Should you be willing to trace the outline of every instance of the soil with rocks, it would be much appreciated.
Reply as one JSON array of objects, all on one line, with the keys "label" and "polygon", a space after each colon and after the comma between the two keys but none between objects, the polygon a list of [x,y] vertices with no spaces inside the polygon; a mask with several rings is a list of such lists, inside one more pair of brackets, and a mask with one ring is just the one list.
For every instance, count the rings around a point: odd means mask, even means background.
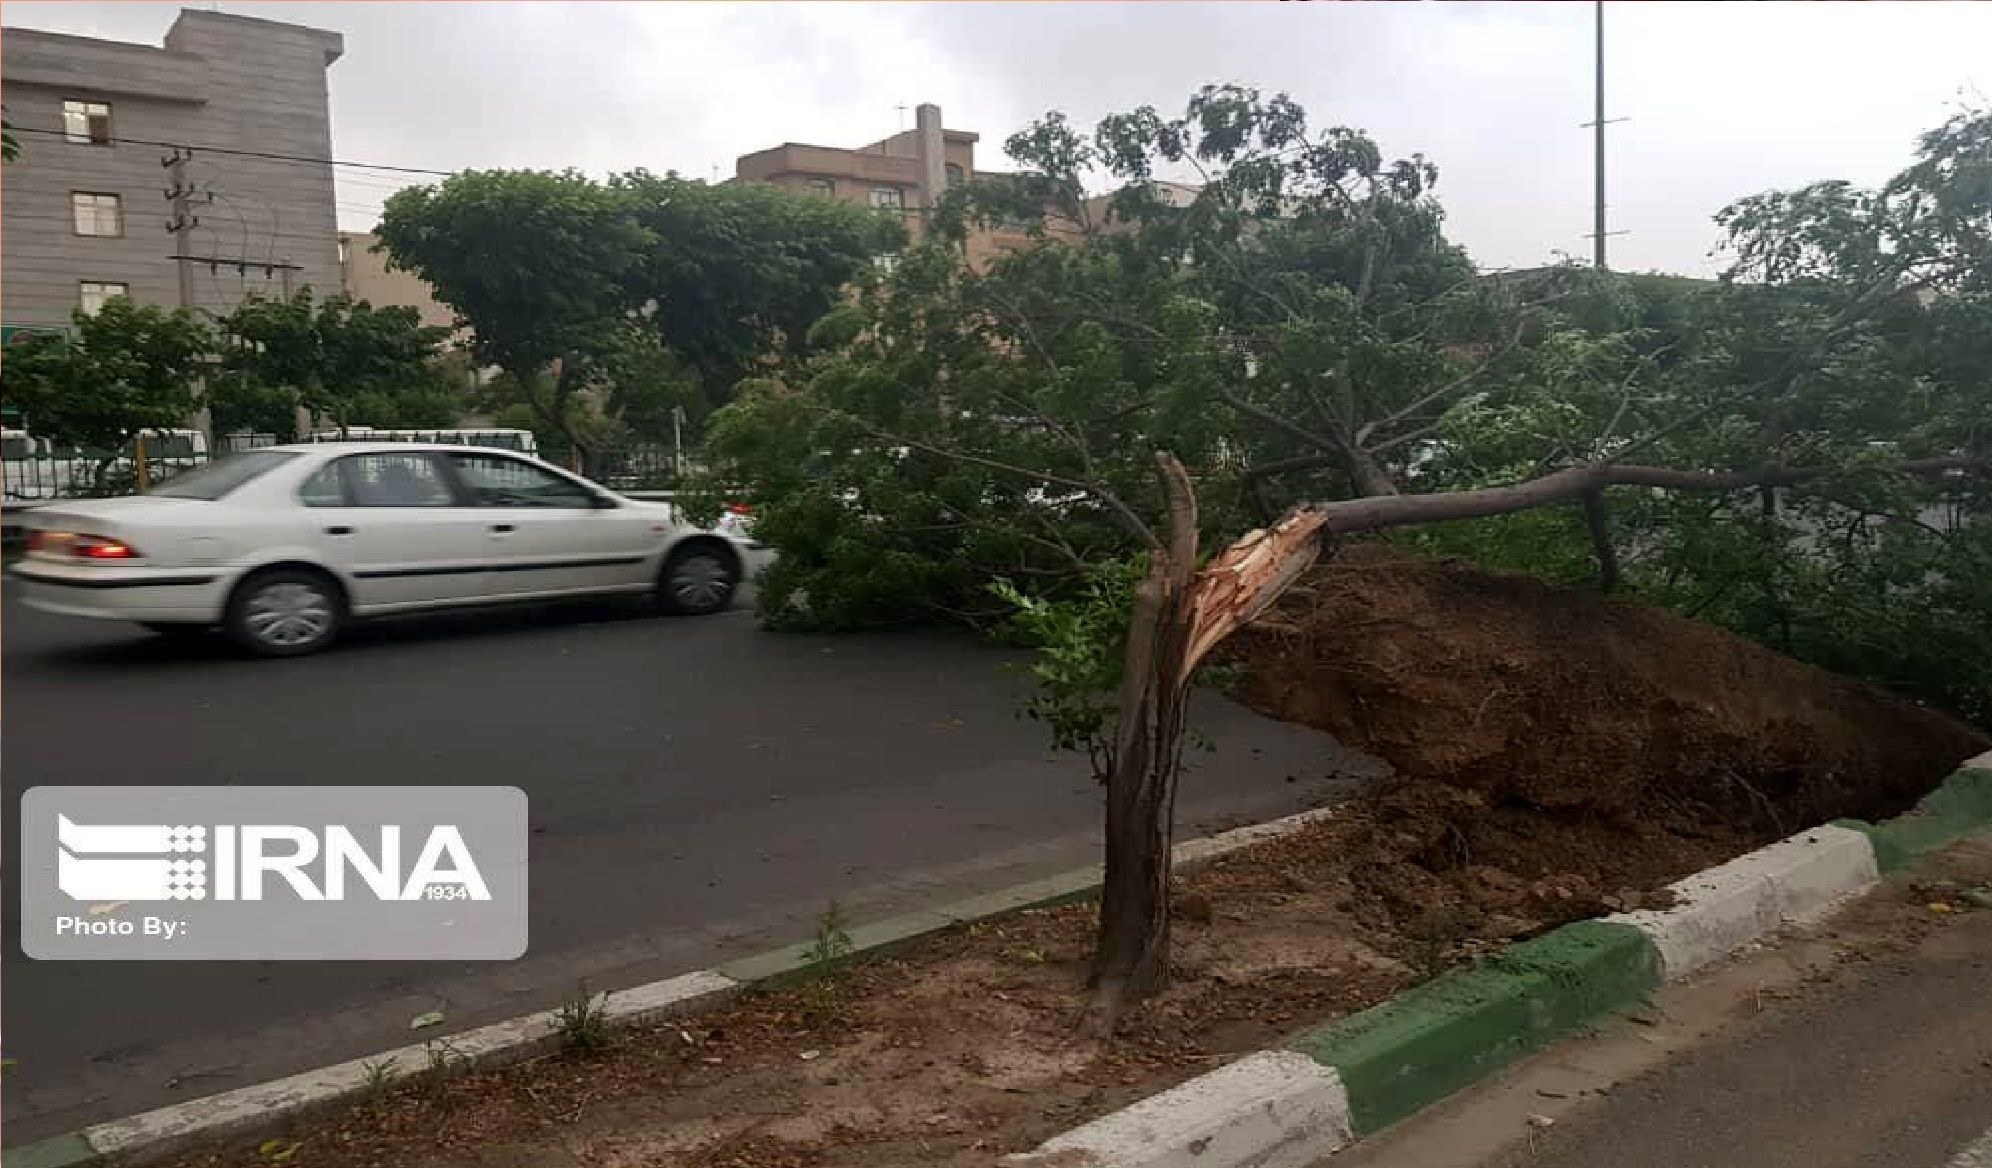
[{"label": "soil with rocks", "polygon": [[1662,611],[1466,567],[1358,547],[1318,571],[1229,651],[1245,667],[1238,695],[1264,713],[1316,726],[1390,761],[1399,775],[1302,831],[1222,858],[1176,880],[1172,985],[1126,1015],[1112,1041],[1086,1041],[1075,1030],[1096,913],[1084,904],[989,921],[791,989],[759,990],[696,1018],[619,1033],[607,1050],[566,1052],[502,1070],[396,1085],[268,1144],[203,1150],[175,1161],[180,1167],[425,1168],[977,1168],[1294,1032],[1360,1010],[1474,955],[1581,916],[1666,903],[1665,883],[1828,817],[1898,813],[1988,742],[1979,732]]}]

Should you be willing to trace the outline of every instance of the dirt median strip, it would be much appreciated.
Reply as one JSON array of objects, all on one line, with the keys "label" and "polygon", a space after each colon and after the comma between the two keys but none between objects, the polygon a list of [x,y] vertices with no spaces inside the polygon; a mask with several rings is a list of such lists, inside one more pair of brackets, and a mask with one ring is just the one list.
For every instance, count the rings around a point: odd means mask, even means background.
[{"label": "dirt median strip", "polygon": [[[542,1011],[483,1027],[115,1120],[4,1151],[6,1168],[73,1168],[113,1160],[122,1166],[156,1162],[197,1144],[259,1137],[368,1094],[382,1067],[392,1069],[396,1083],[498,1068],[547,1054],[559,1047],[556,1012]],[[779,988],[831,969],[879,959],[915,943],[976,923],[1096,897],[1102,869],[1091,865],[1011,887],[851,928],[848,948],[825,961],[806,942],[748,956],[718,966],[610,993],[604,1001],[605,1021],[619,1027],[637,1027],[722,1006],[745,987]],[[1333,816],[1327,807],[1183,842],[1175,847],[1177,869],[1188,872],[1246,848],[1287,836]]]}]

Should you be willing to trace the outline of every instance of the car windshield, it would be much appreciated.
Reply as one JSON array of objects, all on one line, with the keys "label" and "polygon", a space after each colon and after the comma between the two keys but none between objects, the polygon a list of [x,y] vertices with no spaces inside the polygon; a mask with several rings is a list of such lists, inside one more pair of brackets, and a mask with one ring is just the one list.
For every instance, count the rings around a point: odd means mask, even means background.
[{"label": "car windshield", "polygon": [[294,452],[252,451],[232,455],[177,475],[146,493],[156,496],[210,500],[217,500],[295,456]]}]

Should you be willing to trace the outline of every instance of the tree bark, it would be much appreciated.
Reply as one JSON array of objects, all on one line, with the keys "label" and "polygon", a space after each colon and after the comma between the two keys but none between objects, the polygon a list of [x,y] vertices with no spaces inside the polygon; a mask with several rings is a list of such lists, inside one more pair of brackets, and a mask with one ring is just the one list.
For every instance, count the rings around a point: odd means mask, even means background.
[{"label": "tree bark", "polygon": [[1197,507],[1191,484],[1179,461],[1166,453],[1156,456],[1168,506],[1167,545],[1152,552],[1148,572],[1137,588],[1125,652],[1113,764],[1107,778],[1104,878],[1092,980],[1093,993],[1081,1025],[1086,1032],[1100,1037],[1111,1033],[1125,1005],[1153,993],[1168,981],[1169,887],[1174,798],[1184,736],[1188,675],[1185,669],[1191,632],[1188,605],[1197,552]]}]

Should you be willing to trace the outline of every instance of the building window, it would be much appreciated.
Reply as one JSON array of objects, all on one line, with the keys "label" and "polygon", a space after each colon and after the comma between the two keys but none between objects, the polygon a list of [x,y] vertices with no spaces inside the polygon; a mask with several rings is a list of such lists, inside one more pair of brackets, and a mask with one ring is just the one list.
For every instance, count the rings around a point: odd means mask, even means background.
[{"label": "building window", "polygon": [[79,306],[86,315],[94,316],[101,310],[106,302],[115,297],[128,296],[128,284],[120,282],[100,282],[84,281],[79,283]]},{"label": "building window", "polygon": [[871,205],[876,208],[897,211],[904,211],[904,193],[899,187],[879,186],[873,188],[871,194]]},{"label": "building window", "polygon": [[69,100],[63,102],[63,118],[66,140],[72,143],[100,145],[111,145],[111,111],[108,103]]},{"label": "building window", "polygon": [[72,192],[73,227],[75,234],[82,236],[117,237],[122,235],[121,199],[117,194],[83,192]]},{"label": "building window", "polygon": [[951,190],[965,185],[965,171],[959,164],[947,163],[945,167],[945,176],[946,186]]},{"label": "building window", "polygon": [[807,179],[804,184],[807,193],[828,197],[835,195],[835,181],[830,178],[815,177]]}]

